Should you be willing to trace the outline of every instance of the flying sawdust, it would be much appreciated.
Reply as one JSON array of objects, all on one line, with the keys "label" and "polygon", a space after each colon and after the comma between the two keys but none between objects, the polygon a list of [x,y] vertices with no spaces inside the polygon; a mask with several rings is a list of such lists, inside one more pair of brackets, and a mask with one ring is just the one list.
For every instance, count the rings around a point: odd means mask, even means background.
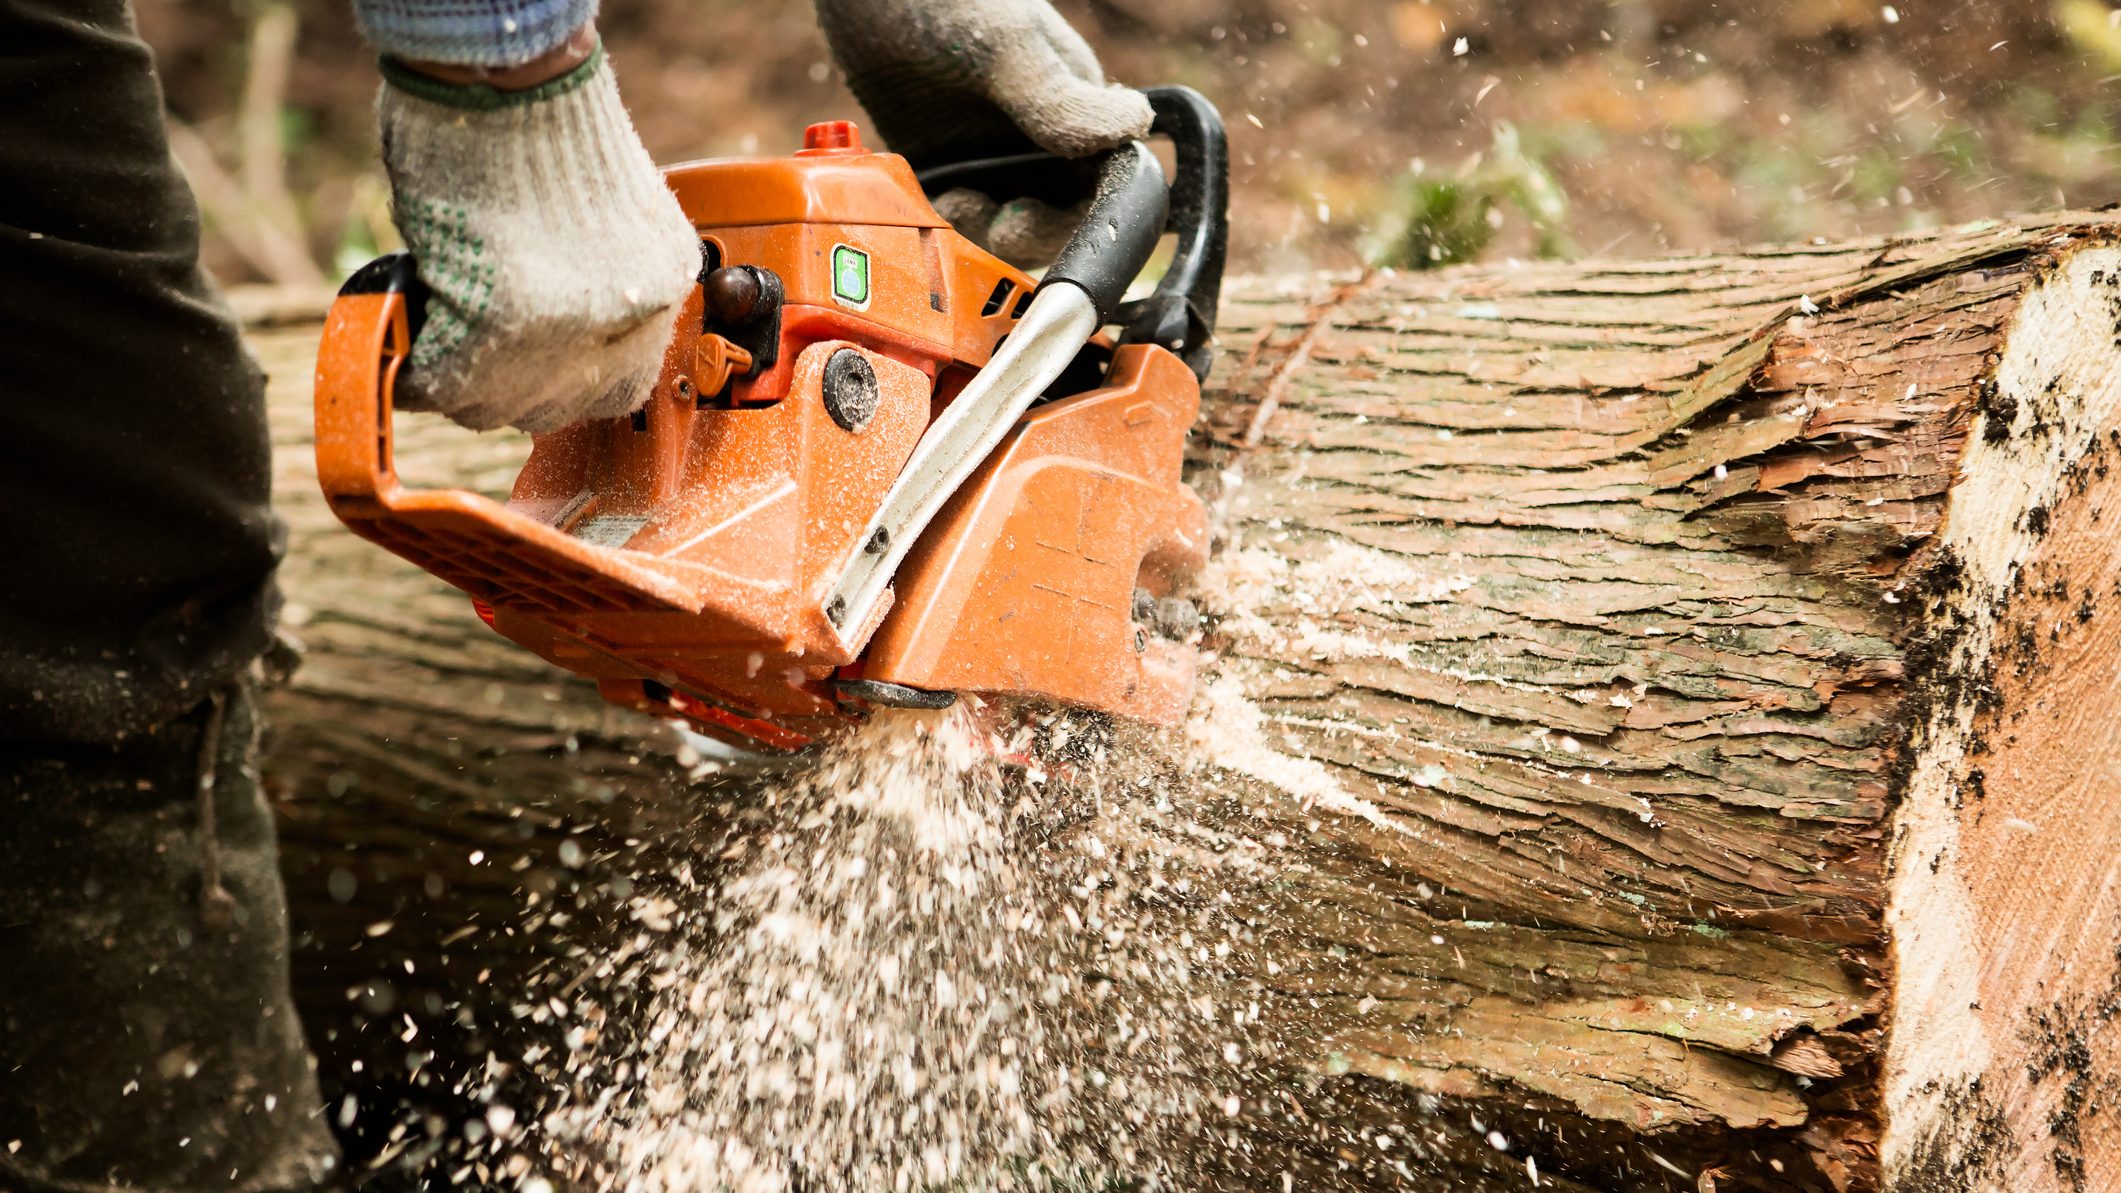
[{"label": "flying sawdust", "polygon": [[1246,1033],[1259,1012],[1219,1006],[1212,971],[1242,934],[1226,906],[1193,885],[1201,872],[1173,864],[1199,847],[1134,836],[1159,820],[1157,787],[1147,775],[1114,768],[1091,728],[1049,713],[1029,746],[1049,769],[1099,777],[1081,783],[1003,768],[971,713],[881,715],[755,809],[696,866],[680,866],[677,897],[639,896],[641,930],[605,968],[614,1005],[546,1077],[569,1094],[540,1123],[547,1169],[574,1186],[658,1193],[1095,1187],[1121,1177],[1153,1187],[1188,1188],[1189,1141],[1242,1103],[1228,1069],[1247,1058]]}]

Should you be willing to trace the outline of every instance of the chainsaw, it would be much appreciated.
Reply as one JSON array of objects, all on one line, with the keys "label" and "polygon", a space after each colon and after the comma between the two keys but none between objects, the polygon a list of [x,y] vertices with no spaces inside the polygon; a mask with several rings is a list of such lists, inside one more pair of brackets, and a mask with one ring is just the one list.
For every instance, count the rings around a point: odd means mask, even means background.
[{"label": "chainsaw", "polygon": [[[1180,475],[1206,372],[1226,251],[1227,150],[1220,115],[1194,91],[1152,89],[1153,137],[1170,141],[1174,181],[1143,141],[1079,161],[1034,153],[914,170],[901,156],[867,151],[850,123],[814,124],[793,157],[679,164],[663,175],[700,235],[702,264],[646,406],[627,418],[586,421],[537,438],[505,504],[468,491],[405,488],[393,469],[393,384],[421,330],[427,292],[409,255],[383,256],[349,278],[328,314],[315,385],[317,474],[332,510],[350,529],[464,591],[492,630],[596,684],[602,696],[745,752],[798,753],[882,707],[943,708],[965,695],[1032,698],[1159,725],[1178,722],[1191,699],[1195,654],[1167,613],[1205,562],[1209,536],[1204,508]],[[1037,281],[957,234],[929,199],[960,187],[1087,210],[1071,241]],[[1128,302],[1160,242],[1175,243],[1154,293]]]}]

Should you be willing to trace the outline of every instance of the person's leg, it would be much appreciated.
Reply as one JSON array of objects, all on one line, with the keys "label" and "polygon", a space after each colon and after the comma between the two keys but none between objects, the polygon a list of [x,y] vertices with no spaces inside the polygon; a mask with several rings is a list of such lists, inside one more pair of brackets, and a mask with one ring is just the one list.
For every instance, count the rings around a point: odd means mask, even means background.
[{"label": "person's leg", "polygon": [[[288,989],[288,938],[272,823],[253,770],[255,711],[246,685],[234,684],[195,712],[119,746],[47,746],[30,756],[0,744],[0,1190],[306,1191],[330,1173],[335,1154]],[[210,800],[198,795],[202,764],[213,768]]]},{"label": "person's leg", "polygon": [[279,535],[268,508],[269,461],[260,376],[198,267],[198,215],[167,147],[154,68],[122,0],[0,0],[0,1190],[260,1190],[312,1188],[334,1156],[288,990],[285,912],[270,821],[254,769],[255,712],[240,674],[270,641]]},{"label": "person's leg", "polygon": [[153,60],[133,31],[126,0],[0,0],[0,739],[105,741],[160,725],[191,708],[268,646],[274,600],[271,579],[281,538],[268,508],[270,470],[260,377],[198,265],[198,211],[169,153]]}]

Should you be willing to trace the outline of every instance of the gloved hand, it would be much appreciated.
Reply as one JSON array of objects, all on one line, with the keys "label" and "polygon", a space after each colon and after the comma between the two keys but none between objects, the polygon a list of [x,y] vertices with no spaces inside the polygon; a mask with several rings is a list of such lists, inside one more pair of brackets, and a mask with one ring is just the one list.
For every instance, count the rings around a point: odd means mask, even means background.
[{"label": "gloved hand", "polygon": [[[1154,116],[1145,97],[1131,88],[1108,84],[1092,49],[1045,0],[816,0],[819,20],[835,58],[886,144],[918,167],[1042,149],[1068,157],[1086,156],[1146,135]],[[971,238],[1012,261],[1050,259],[1077,221],[1033,200],[999,206],[984,197],[957,190],[939,198],[936,208]]]},{"label": "gloved hand", "polygon": [[699,240],[642,145],[621,103],[611,70],[599,49],[576,69],[542,85],[521,92],[442,82],[385,59],[379,117],[397,224],[433,296],[397,391],[402,408],[439,411],[467,427],[483,430],[511,424],[532,432],[546,432],[583,419],[617,417],[640,407],[657,377],[675,316],[699,268]]}]

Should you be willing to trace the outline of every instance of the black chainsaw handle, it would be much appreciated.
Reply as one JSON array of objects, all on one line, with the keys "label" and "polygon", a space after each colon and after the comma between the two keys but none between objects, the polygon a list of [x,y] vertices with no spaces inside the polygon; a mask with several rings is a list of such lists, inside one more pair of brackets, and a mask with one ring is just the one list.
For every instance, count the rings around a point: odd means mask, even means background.
[{"label": "black chainsaw handle", "polygon": [[410,253],[402,250],[378,256],[364,265],[347,278],[338,291],[339,296],[386,293],[404,295],[410,339],[416,340],[424,324],[430,291],[418,274],[415,260]]},{"label": "black chainsaw handle", "polygon": [[1150,260],[1166,226],[1170,194],[1158,161],[1141,142],[1131,142],[1099,157],[1100,167],[1094,196],[1081,224],[1046,271],[1038,289],[1070,283],[1090,296],[1101,325],[1116,321],[1125,293]]},{"label": "black chainsaw handle", "polygon": [[1155,343],[1173,350],[1205,381],[1212,363],[1212,344],[1228,250],[1228,149],[1224,124],[1216,107],[1197,91],[1181,86],[1153,88],[1146,93],[1157,116],[1151,134],[1168,137],[1174,146],[1176,175],[1171,184],[1169,226],[1178,237],[1174,258],[1154,294],[1122,309],[1123,343]]},{"label": "black chainsaw handle", "polygon": [[[1168,210],[1157,225],[1155,239],[1168,230],[1178,236],[1175,256],[1153,295],[1119,307],[1114,316],[1123,326],[1122,343],[1156,343],[1174,351],[1204,380],[1212,363],[1212,342],[1228,248],[1228,146],[1223,121],[1213,104],[1191,88],[1169,85],[1145,90],[1155,116],[1150,135],[1171,140],[1177,172],[1168,189]],[[1028,196],[1065,209],[1095,193],[1109,157],[1070,159],[1044,153],[1029,153],[930,167],[918,176],[931,198],[957,188],[971,188],[1002,202]],[[1089,219],[1077,239],[1097,224]]]}]

